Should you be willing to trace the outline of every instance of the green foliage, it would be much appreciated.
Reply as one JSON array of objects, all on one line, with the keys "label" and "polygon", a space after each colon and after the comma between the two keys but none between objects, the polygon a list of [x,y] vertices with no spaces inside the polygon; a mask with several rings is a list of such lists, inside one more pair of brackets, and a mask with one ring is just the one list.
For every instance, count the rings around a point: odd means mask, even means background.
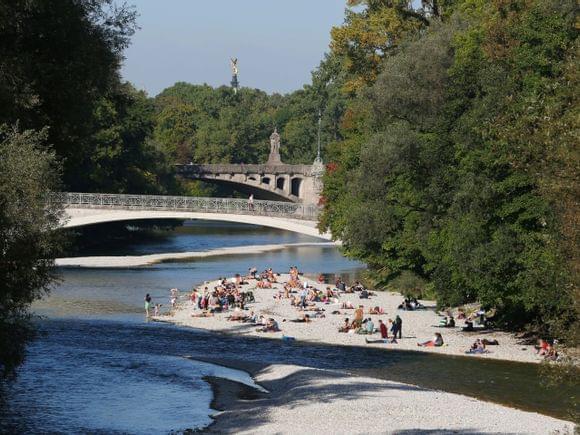
[{"label": "green foliage", "polygon": [[62,211],[58,205],[46,203],[49,193],[59,187],[59,169],[55,153],[46,150],[47,131],[36,132],[29,130],[21,133],[15,128],[1,127],[0,132],[0,283],[0,369],[4,375],[11,373],[24,357],[24,344],[32,335],[32,330],[27,321],[29,316],[27,310],[30,303],[44,295],[55,278],[52,266],[59,247],[58,233],[52,230],[58,227]]},{"label": "green foliage", "polygon": [[196,163],[264,163],[270,151],[269,138],[276,127],[282,136],[281,152],[283,161],[290,163],[311,163],[316,156],[318,112],[322,110],[322,142],[341,139],[340,124],[344,109],[345,98],[340,92],[340,65],[331,58],[326,58],[313,73],[313,82],[302,89],[284,96],[276,94],[269,95],[259,90],[243,88],[236,94],[228,87],[213,88],[207,85],[193,85],[182,82],[166,89],[155,98],[155,121],[154,138],[170,156],[173,162],[186,163],[192,161]]},{"label": "green foliage", "polygon": [[402,272],[399,276],[390,281],[387,288],[402,293],[405,297],[424,298],[428,298],[431,296],[428,291],[428,286],[426,281],[422,278],[407,270]]},{"label": "green foliage", "polygon": [[[563,330],[578,330],[577,289],[577,223],[578,164],[577,132],[577,63],[577,32],[574,26],[573,2],[518,0],[483,2],[469,0],[453,2],[441,15],[442,23],[431,22],[428,29],[419,33],[405,32],[397,42],[397,50],[383,50],[384,60],[355,100],[347,103],[348,108],[371,107],[353,114],[357,122],[347,125],[349,109],[343,117],[343,135],[348,139],[332,145],[333,161],[325,178],[325,208],[320,227],[331,230],[334,237],[343,241],[345,253],[369,263],[379,281],[394,283],[412,277],[427,281],[442,306],[475,301],[497,309],[499,321],[512,328],[528,326],[541,333],[578,340]],[[371,14],[388,13],[397,3],[375,1],[356,17],[357,27],[348,12],[345,26],[362,34],[374,32]]]},{"label": "green foliage", "polygon": [[18,121],[23,129],[41,129],[48,125],[48,143],[53,144],[58,157],[64,161],[63,175],[65,184],[69,189],[83,189],[88,185],[87,161],[92,153],[91,137],[95,130],[93,114],[103,95],[119,82],[118,74],[123,50],[128,44],[130,36],[133,32],[135,13],[131,8],[114,6],[111,0],[65,0],[54,2],[39,0],[0,0],[0,108],[0,123],[12,124]]},{"label": "green foliage", "polygon": [[87,189],[108,192],[153,194],[164,193],[178,190],[178,186],[164,151],[152,140],[154,109],[153,104],[143,92],[136,91],[130,84],[122,84],[100,100],[94,115],[96,131],[90,139],[93,150],[88,166],[89,175]]}]

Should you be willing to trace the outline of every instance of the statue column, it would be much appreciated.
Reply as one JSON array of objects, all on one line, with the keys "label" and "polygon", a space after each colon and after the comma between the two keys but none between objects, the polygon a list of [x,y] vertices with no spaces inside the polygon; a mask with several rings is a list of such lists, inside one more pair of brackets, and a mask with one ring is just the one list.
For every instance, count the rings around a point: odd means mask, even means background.
[{"label": "statue column", "polygon": [[280,149],[280,136],[277,131],[276,127],[270,138],[270,143],[271,147],[269,157],[267,163],[269,165],[278,165],[282,163],[279,151]]}]

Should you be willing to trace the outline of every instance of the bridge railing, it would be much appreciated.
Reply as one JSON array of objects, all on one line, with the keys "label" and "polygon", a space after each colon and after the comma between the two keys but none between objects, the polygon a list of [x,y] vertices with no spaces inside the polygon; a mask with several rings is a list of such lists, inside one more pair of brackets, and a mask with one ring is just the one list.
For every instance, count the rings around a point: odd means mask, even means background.
[{"label": "bridge railing", "polygon": [[252,205],[247,199],[233,198],[191,197],[177,196],[147,195],[117,194],[85,193],[59,192],[52,195],[50,201],[59,203],[66,207],[75,208],[89,208],[131,210],[177,211],[190,212],[236,214],[278,217],[316,221],[320,209],[313,205],[276,201],[254,200]]},{"label": "bridge railing", "polygon": [[312,165],[298,165],[280,164],[276,165],[260,164],[189,164],[187,165],[175,165],[177,173],[181,175],[195,175],[200,176],[204,174],[271,174],[275,175],[282,174],[300,174],[306,176],[310,176],[312,171]]}]

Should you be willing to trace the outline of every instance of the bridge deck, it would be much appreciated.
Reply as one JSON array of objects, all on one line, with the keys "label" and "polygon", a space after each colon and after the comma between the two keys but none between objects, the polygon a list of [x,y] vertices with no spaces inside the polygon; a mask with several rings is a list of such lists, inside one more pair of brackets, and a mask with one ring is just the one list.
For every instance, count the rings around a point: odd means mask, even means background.
[{"label": "bridge deck", "polygon": [[211,213],[279,217],[311,221],[316,221],[320,210],[316,205],[275,201],[254,200],[252,205],[247,199],[231,198],[189,197],[173,196],[116,194],[84,193],[70,193],[64,192],[54,194],[51,200],[58,202],[69,208],[80,208],[84,209],[93,208],[124,210],[175,211],[188,212]]}]

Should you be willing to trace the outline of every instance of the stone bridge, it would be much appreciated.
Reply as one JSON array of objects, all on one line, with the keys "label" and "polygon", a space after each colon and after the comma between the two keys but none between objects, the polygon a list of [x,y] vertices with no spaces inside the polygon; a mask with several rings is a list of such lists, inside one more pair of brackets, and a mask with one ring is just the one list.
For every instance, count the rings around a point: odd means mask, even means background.
[{"label": "stone bridge", "polygon": [[143,195],[80,193],[55,193],[50,200],[64,205],[66,215],[62,227],[69,228],[108,222],[147,219],[196,219],[243,223],[276,228],[330,240],[330,234],[320,234],[317,228],[318,207],[312,204],[259,200],[255,200],[251,205],[247,199],[231,198],[219,198]]},{"label": "stone bridge", "polygon": [[322,176],[324,172],[324,166],[320,157],[320,147],[316,159],[312,165],[292,165],[282,163],[280,155],[280,136],[276,129],[270,137],[271,148],[267,164],[198,164],[176,165],[176,174],[186,178],[228,185],[238,190],[250,194],[262,199],[279,200],[305,204],[318,204],[322,187]]},{"label": "stone bridge", "polygon": [[191,164],[187,165],[176,165],[176,173],[185,178],[200,180],[229,185],[247,193],[251,193],[260,198],[287,201],[306,204],[317,204],[319,199],[320,185],[319,176],[317,176],[313,165],[261,164]]}]

